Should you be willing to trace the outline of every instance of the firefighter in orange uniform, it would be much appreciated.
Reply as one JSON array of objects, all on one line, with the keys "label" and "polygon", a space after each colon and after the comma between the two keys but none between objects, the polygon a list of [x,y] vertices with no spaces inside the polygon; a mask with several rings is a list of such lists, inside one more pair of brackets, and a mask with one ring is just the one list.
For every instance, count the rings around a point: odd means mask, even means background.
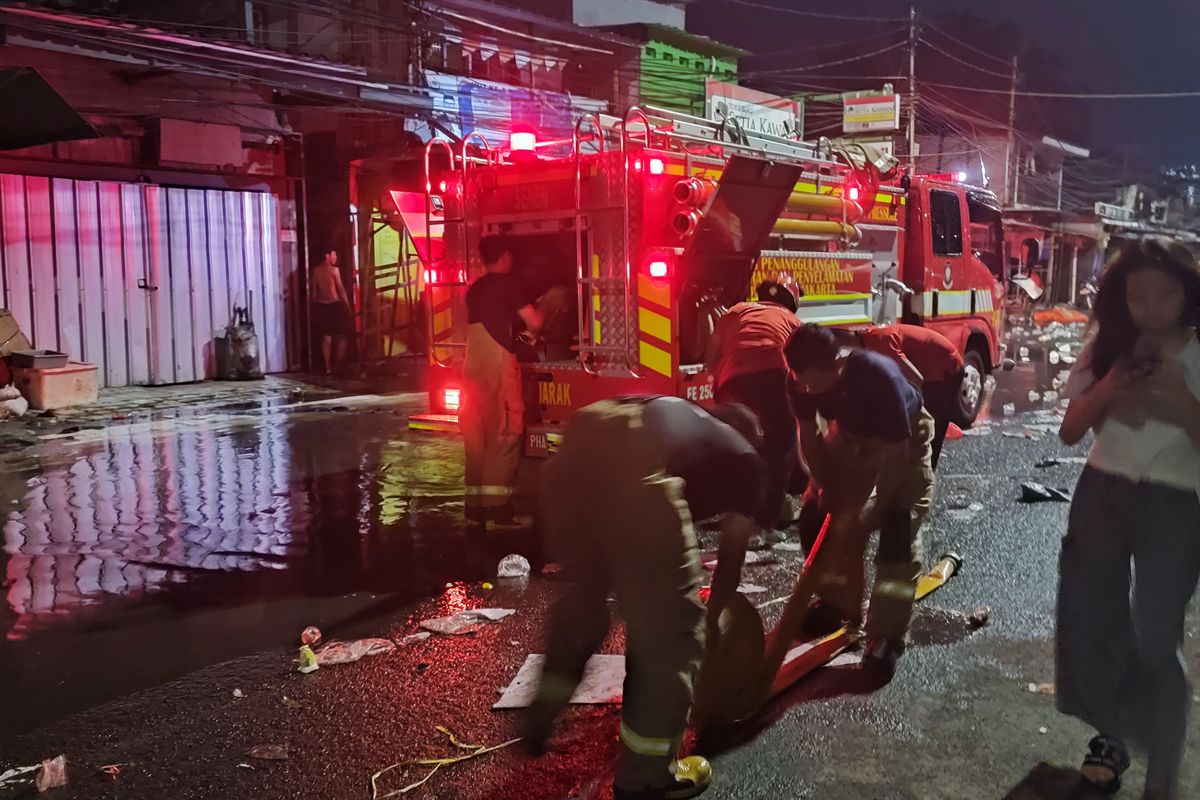
[{"label": "firefighter in orange uniform", "polygon": [[715,377],[715,400],[719,403],[740,403],[751,409],[761,422],[764,436],[763,456],[768,470],[765,500],[757,522],[767,531],[774,531],[783,517],[790,524],[793,514],[790,508],[783,513],[783,502],[794,472],[799,469],[799,450],[796,420],[790,409],[787,390],[788,370],[783,354],[783,346],[801,323],[796,314],[798,305],[794,287],[775,281],[765,281],[757,287],[758,302],[737,303],[717,321],[706,355],[706,364]]},{"label": "firefighter in orange uniform", "polygon": [[487,272],[470,286],[466,294],[468,324],[460,424],[465,446],[465,497],[467,518],[472,521],[514,522],[512,499],[519,462],[524,411],[518,362],[514,353],[519,324],[523,322],[527,331],[534,333],[540,328],[541,318],[529,301],[522,283],[512,274],[513,256],[508,243],[500,236],[484,236],[479,243],[479,252]]}]

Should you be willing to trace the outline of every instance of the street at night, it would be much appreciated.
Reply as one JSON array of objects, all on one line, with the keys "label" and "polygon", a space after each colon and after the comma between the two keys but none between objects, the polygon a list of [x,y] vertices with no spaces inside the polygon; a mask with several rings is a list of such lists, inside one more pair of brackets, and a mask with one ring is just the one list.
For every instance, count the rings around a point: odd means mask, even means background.
[{"label": "street at night", "polygon": [[877,0],[25,0],[0,10],[0,414],[0,800],[691,800],[1182,800],[1200,797],[1199,667],[1200,451],[1200,75],[1194,56],[1200,4],[1191,2]]},{"label": "street at night", "polygon": [[[64,797],[368,797],[370,774],[402,760],[455,754],[434,726],[445,726],[465,742],[499,744],[515,736],[516,712],[490,710],[529,652],[541,652],[546,610],[561,588],[530,534],[471,535],[461,522],[461,441],[456,437],[405,430],[404,414],[422,399],[409,396],[281,409],[287,397],[185,417],[111,425],[5,455],[5,641],[0,646],[0,676],[11,687],[1,753],[14,765],[66,753],[73,773]],[[1061,339],[1029,344],[1030,362],[1000,376],[988,419],[948,448],[939,472],[938,504],[924,535],[927,562],[950,550],[963,556],[962,572],[919,608],[912,647],[889,686],[872,685],[852,664],[824,669],[772,703],[759,719],[701,742],[718,772],[709,796],[727,798],[1050,798],[1067,796],[1083,729],[1054,712],[1052,639],[1058,551],[1068,504],[1018,502],[1025,480],[1069,489],[1081,468],[1077,460],[1037,469],[1039,461],[1086,452],[1057,442],[1057,402],[1029,402],[1028,393],[1049,391],[1060,368],[1047,360]],[[508,749],[439,772],[422,791],[440,799],[602,797],[616,744],[617,706],[601,705],[570,713],[541,761]],[[419,631],[419,621],[477,607],[513,608],[517,613],[467,636],[432,636],[378,656],[301,675],[295,672],[295,644],[303,626],[317,624],[327,638],[404,637]],[[797,553],[774,549],[778,564],[747,566],[742,581],[765,589],[750,595],[769,625],[777,618],[801,564]],[[497,561],[510,552],[528,556],[535,574],[527,580],[496,579]],[[255,760],[246,752],[263,743],[286,745],[287,761]],[[416,767],[392,776],[392,790],[420,779],[429,768]],[[991,610],[988,625],[974,630],[965,618],[983,607]],[[603,652],[621,652],[622,633],[616,628]],[[124,763],[116,780],[99,768]],[[1200,789],[1194,769],[1184,787]]]}]

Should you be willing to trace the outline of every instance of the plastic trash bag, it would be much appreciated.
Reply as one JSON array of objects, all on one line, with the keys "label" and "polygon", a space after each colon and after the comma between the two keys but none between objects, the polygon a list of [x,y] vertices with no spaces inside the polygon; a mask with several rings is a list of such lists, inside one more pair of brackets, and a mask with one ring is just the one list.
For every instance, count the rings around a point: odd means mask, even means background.
[{"label": "plastic trash bag", "polygon": [[367,656],[374,656],[393,652],[396,645],[388,639],[376,638],[369,638],[348,642],[332,641],[315,652],[318,665],[322,667],[355,662]]},{"label": "plastic trash bag", "polygon": [[501,559],[497,568],[497,578],[520,578],[529,576],[531,568],[527,559],[517,554],[510,554]]}]

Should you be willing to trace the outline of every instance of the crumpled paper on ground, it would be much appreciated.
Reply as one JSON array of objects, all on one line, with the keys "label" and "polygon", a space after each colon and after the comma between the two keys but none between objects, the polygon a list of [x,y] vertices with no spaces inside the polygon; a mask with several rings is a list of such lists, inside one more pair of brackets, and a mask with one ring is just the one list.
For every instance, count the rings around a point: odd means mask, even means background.
[{"label": "crumpled paper on ground", "polygon": [[463,635],[476,632],[482,628],[486,623],[499,621],[515,613],[515,609],[482,608],[462,611],[450,616],[428,619],[421,622],[420,627],[431,632],[446,635]]},{"label": "crumpled paper on ground", "polygon": [[[573,704],[614,704],[622,701],[626,670],[624,655],[593,655],[586,663],[583,676],[569,702]],[[493,705],[493,709],[525,708],[532,704],[535,697],[545,659],[543,654],[530,654],[497,703]]]},{"label": "crumpled paper on ground", "polygon": [[367,638],[348,642],[332,641],[315,652],[317,662],[321,667],[355,662],[367,656],[373,656],[393,652],[396,645],[388,639],[376,638]]},{"label": "crumpled paper on ground", "polygon": [[34,782],[39,793],[67,785],[67,761],[65,755],[60,755],[52,759],[43,762]]}]

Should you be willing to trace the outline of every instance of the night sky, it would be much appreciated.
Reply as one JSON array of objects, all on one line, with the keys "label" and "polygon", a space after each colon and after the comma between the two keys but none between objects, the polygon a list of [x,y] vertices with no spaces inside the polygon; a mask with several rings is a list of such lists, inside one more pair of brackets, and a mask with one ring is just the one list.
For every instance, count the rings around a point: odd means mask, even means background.
[{"label": "night sky", "polygon": [[[916,0],[918,15],[935,25],[953,28],[955,17],[976,16],[997,27],[993,42],[975,42],[1004,58],[1013,55],[1014,45],[1002,26],[1020,36],[1019,51],[1037,48],[1063,64],[1058,74],[1023,71],[1023,90],[1098,92],[1200,91],[1200,0]],[[809,47],[820,42],[850,42],[862,36],[862,45],[851,43],[835,50],[799,50],[794,61],[787,55],[772,59],[771,67],[818,63],[869,51],[888,42],[887,32],[901,26],[902,22],[856,22],[820,19],[747,7],[728,0],[699,0],[689,7],[689,29],[757,53]],[[1103,150],[1119,150],[1129,145],[1144,159],[1162,164],[1200,163],[1200,97],[1196,98],[1163,100],[1088,100],[1085,105],[1087,121],[1081,128],[1082,145]],[[853,16],[908,17],[909,0],[760,0],[764,4]],[[935,58],[918,65],[918,80],[975,84],[1003,89],[1005,82]],[[861,63],[826,69],[826,74],[860,74]],[[1042,125],[1025,113],[1021,126],[1040,136]],[[897,69],[906,64],[906,54],[902,50],[888,55]],[[1079,111],[1051,99],[1061,113],[1079,115]],[[1004,66],[979,58],[979,63],[1003,71]],[[971,59],[970,51],[956,53]]]}]

